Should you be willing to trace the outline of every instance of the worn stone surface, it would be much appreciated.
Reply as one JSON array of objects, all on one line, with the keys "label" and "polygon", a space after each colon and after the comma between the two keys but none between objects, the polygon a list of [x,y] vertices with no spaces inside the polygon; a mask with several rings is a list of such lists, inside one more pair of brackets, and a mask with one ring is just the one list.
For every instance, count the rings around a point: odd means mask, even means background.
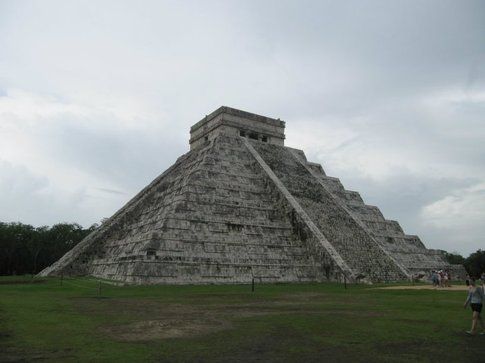
[{"label": "worn stone surface", "polygon": [[397,222],[386,220],[377,207],[366,205],[358,193],[346,190],[338,179],[327,176],[321,166],[307,161],[303,151],[284,147],[284,121],[222,107],[191,127],[191,151],[177,159],[176,163],[144,189],[111,218],[53,265],[42,271],[40,275],[89,275],[133,283],[164,283],[177,284],[232,283],[249,282],[253,279],[264,282],[284,282],[342,280],[371,282],[403,280],[432,269],[449,268],[439,252],[426,249],[417,236],[406,235]]}]

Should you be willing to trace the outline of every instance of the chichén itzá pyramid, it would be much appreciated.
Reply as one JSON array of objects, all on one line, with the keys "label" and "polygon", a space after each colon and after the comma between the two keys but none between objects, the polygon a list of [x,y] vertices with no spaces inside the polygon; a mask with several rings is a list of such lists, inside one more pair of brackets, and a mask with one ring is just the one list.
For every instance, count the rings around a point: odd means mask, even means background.
[{"label": "chich\u00e9n itz\u00e1 pyramid", "polygon": [[373,282],[406,280],[418,275],[422,276],[435,269],[446,269],[461,273],[462,267],[447,265],[440,251],[427,249],[417,236],[405,234],[397,221],[386,219],[377,207],[364,204],[358,192],[346,190],[337,178],[327,176],[320,165],[307,161],[303,151],[284,146],[286,122],[223,106],[192,126],[190,132],[190,151],[182,156],[168,169],[140,192],[115,214],[55,263],[42,271],[40,275],[88,275],[129,283],[170,284],[246,283],[254,279],[259,282],[275,282],[336,281]]}]

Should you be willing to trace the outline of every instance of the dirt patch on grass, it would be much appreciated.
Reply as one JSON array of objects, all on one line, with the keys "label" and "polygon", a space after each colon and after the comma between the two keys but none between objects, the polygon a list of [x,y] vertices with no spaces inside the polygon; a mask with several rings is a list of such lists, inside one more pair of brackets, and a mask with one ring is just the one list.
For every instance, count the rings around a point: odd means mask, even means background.
[{"label": "dirt patch on grass", "polygon": [[114,309],[114,313],[122,311],[123,316],[134,321],[128,323],[105,325],[99,328],[100,332],[120,341],[146,341],[162,339],[198,336],[232,328],[226,311],[217,312],[212,308],[179,304],[165,304],[159,301],[146,299],[113,299],[106,303],[98,301],[94,304],[86,304],[90,311],[99,311],[105,308]]},{"label": "dirt patch on grass", "polygon": [[455,285],[448,287],[442,287],[438,288],[431,285],[402,285],[400,286],[376,287],[375,289],[399,290],[427,290],[448,291],[466,291],[467,287],[464,285]]},{"label": "dirt patch on grass", "polygon": [[93,298],[74,298],[76,309],[87,315],[93,315],[104,316],[108,322],[100,326],[98,330],[101,334],[110,336],[113,340],[124,341],[149,341],[163,339],[189,337],[203,335],[225,330],[231,329],[238,320],[271,315],[332,315],[369,317],[382,316],[382,313],[374,311],[354,311],[343,309],[323,309],[315,305],[316,294],[298,294],[298,296],[289,295],[282,300],[281,296],[277,301],[258,301],[217,304],[211,303],[205,304],[178,304],[169,303],[154,299],[126,298],[115,298],[104,300]]},{"label": "dirt patch on grass", "polygon": [[153,320],[140,321],[129,324],[114,326],[101,327],[100,331],[111,336],[117,340],[124,341],[145,341],[161,339],[187,337],[191,337],[228,329],[232,326],[226,321],[221,320],[193,321],[182,320],[174,318],[175,319]]}]

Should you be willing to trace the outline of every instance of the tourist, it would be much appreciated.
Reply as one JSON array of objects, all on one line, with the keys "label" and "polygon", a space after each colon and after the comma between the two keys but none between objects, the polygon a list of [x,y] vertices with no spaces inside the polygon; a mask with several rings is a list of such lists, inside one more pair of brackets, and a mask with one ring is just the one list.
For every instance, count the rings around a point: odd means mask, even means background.
[{"label": "tourist", "polygon": [[472,335],[476,335],[477,327],[477,323],[479,323],[482,329],[481,335],[485,335],[485,327],[483,321],[481,317],[481,312],[483,304],[484,296],[484,291],[482,286],[476,286],[475,281],[476,280],[470,279],[469,283],[468,294],[467,298],[464,304],[464,309],[470,304],[472,311],[472,323],[471,330],[466,332],[467,334]]},{"label": "tourist", "polygon": [[443,287],[448,287],[448,274],[445,270],[445,272],[443,272],[442,280],[443,284]]},{"label": "tourist", "polygon": [[431,279],[433,287],[436,287],[438,284],[438,276],[436,271],[434,269],[431,274]]}]

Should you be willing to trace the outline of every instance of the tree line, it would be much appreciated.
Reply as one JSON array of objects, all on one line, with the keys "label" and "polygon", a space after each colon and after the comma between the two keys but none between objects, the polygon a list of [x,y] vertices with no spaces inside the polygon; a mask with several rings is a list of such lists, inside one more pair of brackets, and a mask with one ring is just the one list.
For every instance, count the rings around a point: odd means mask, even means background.
[{"label": "tree line", "polygon": [[51,227],[44,226],[40,227],[34,227],[30,225],[21,223],[6,223],[0,222],[0,275],[10,275],[35,274],[56,261],[83,239],[87,235],[97,228],[97,224],[85,229],[81,225],[74,223],[62,223],[56,224]]},{"label": "tree line", "polygon": [[480,249],[473,253],[472,253],[466,258],[457,253],[451,253],[445,252],[445,257],[447,261],[452,264],[459,264],[463,265],[470,276],[471,277],[476,279],[480,278],[481,274],[485,273],[485,250]]},{"label": "tree line", "polygon": [[[44,226],[40,227],[34,227],[30,225],[21,223],[6,223],[0,222],[0,275],[31,274],[35,274],[56,261],[85,237],[97,228],[97,223],[86,229],[75,223],[62,223],[56,224],[51,227]],[[457,253],[444,252],[447,262],[454,264],[462,264],[472,277],[479,277],[485,270],[485,251],[479,250],[465,258]]]}]

